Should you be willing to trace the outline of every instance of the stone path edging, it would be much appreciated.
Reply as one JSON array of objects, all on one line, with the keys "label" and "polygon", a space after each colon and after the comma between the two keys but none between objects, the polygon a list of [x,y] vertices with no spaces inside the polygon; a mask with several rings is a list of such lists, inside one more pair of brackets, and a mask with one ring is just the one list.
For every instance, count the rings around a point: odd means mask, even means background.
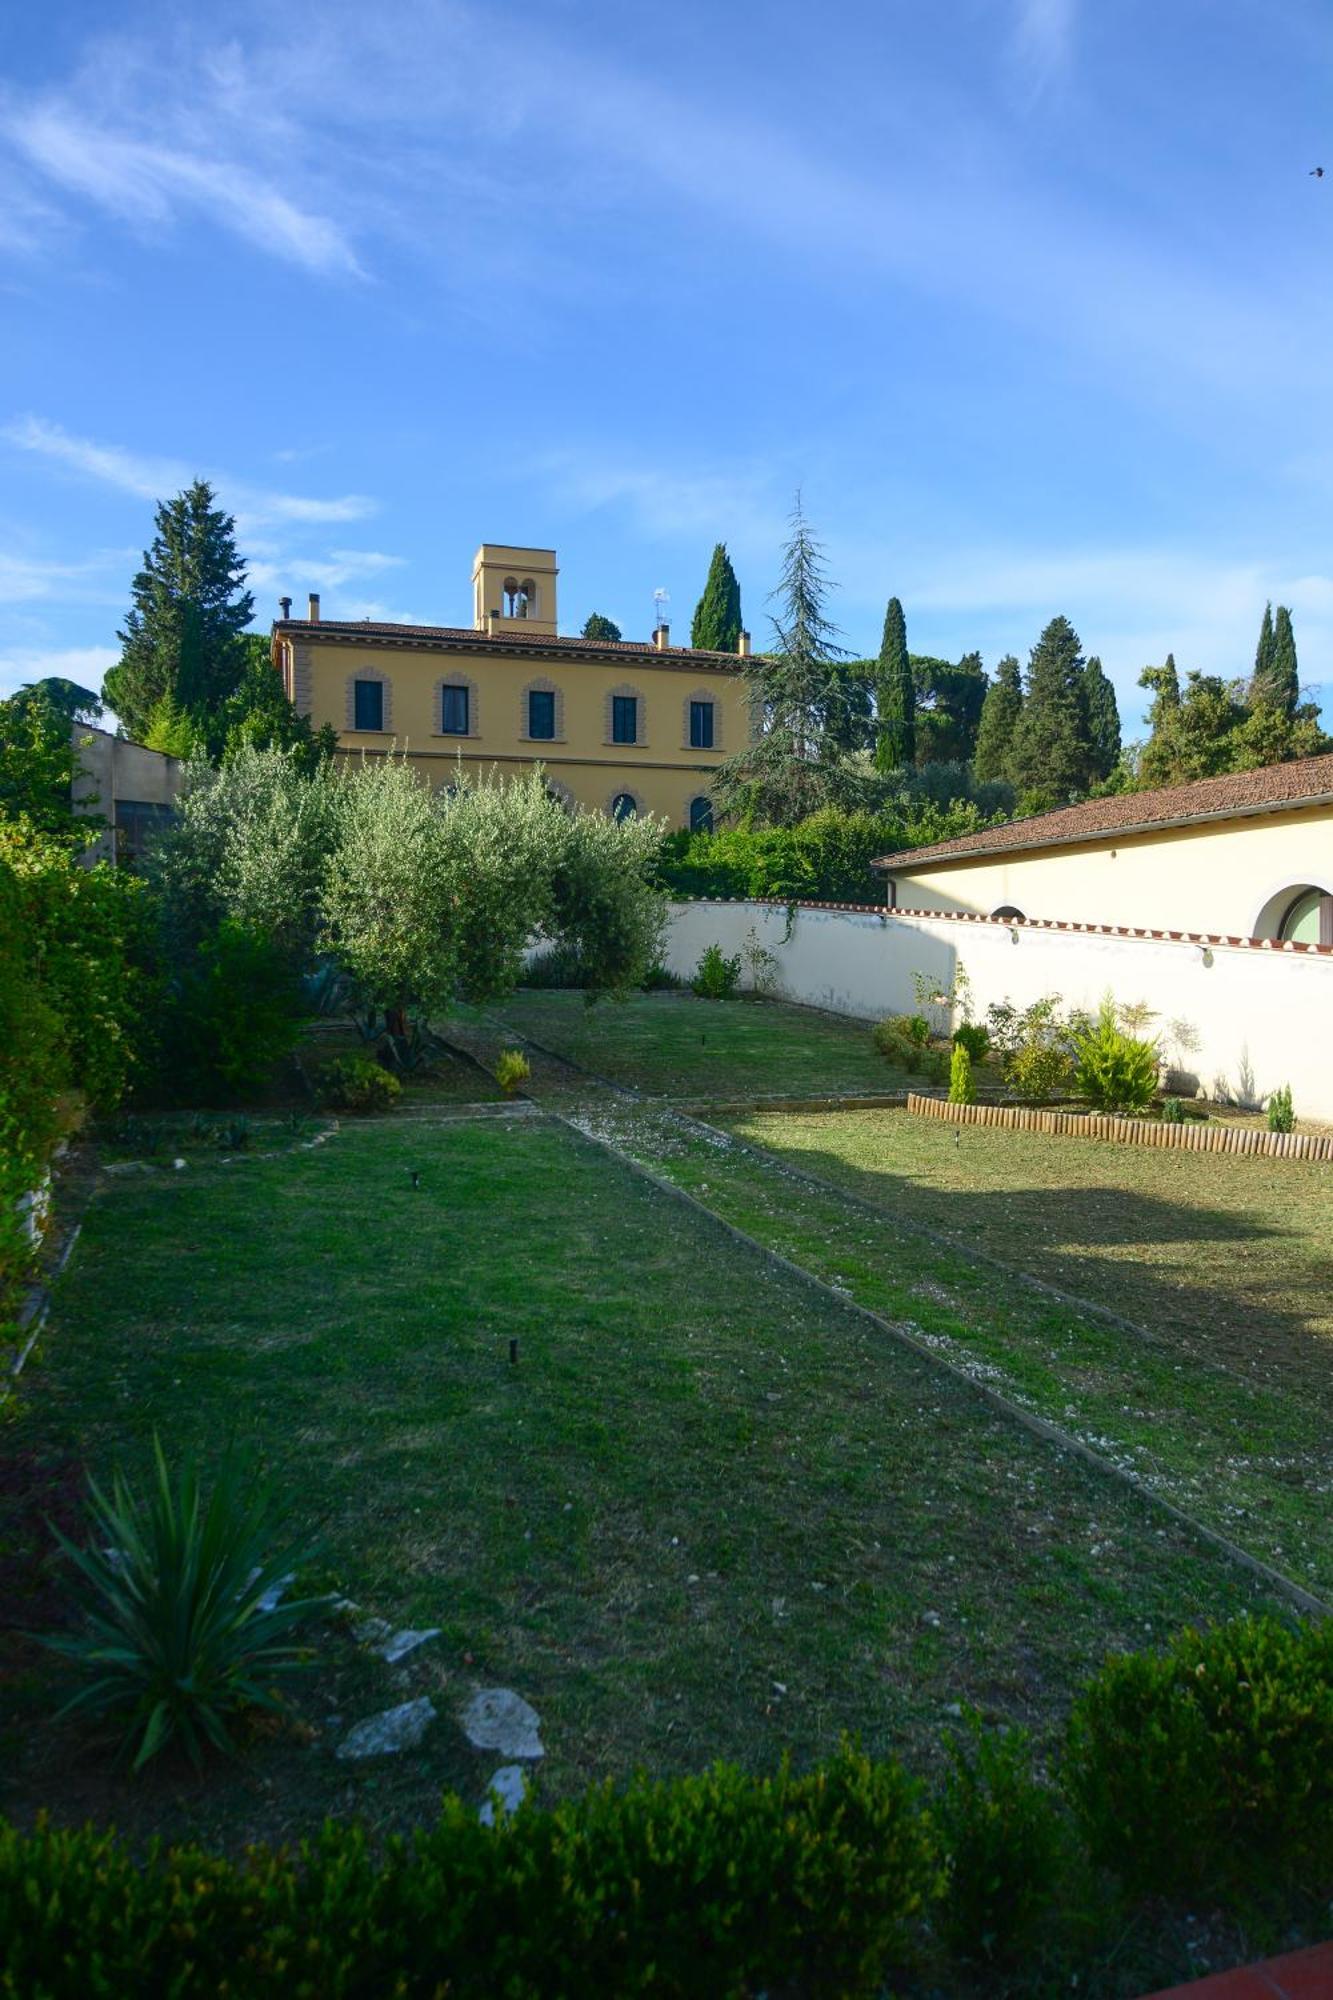
[{"label": "stone path edging", "polygon": [[686,1204],[735,1241],[848,1311],[862,1317],[938,1370],[945,1372],[992,1408],[1047,1443],[1069,1453],[1134,1490],[1140,1497],[1274,1590],[1306,1616],[1333,1617],[1333,1608],[1295,1581],[1196,1518],[1131,1471],[1125,1469],[1048,1420],[1032,1412],[946,1358],[900,1324],[851,1299],[824,1280],[720,1216],[686,1190],[651,1169],[611,1141],[585,1129],[567,1115],[553,1111],[548,1114],[583,1141],[601,1148],[661,1191]]},{"label": "stone path edging", "polygon": [[847,1204],[875,1220],[979,1264],[987,1265],[1041,1296],[1081,1313],[1086,1314],[1165,1352],[1165,1346],[1151,1330],[1096,1301],[1066,1291],[990,1253],[916,1220],[891,1212],[855,1191],[793,1164],[759,1144],[723,1131],[697,1114],[689,1114],[689,1120],[716,1141],[725,1142],[782,1175]]}]

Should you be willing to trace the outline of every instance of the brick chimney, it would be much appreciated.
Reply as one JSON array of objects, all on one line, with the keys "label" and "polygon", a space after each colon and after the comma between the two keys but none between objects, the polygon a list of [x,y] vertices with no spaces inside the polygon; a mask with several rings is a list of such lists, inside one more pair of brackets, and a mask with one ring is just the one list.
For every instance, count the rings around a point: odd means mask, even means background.
[{"label": "brick chimney", "polygon": [[308,622],[315,623],[320,622],[320,594],[311,592],[309,597]]},{"label": "brick chimney", "polygon": [[281,617],[284,623],[290,619],[292,600],[290,596],[284,596],[279,599]]},{"label": "brick chimney", "polygon": [[654,649],[661,651],[667,650],[669,646],[669,637],[670,629],[668,624],[664,622],[659,624],[655,629],[652,636]]},{"label": "brick chimney", "polygon": [[751,634],[746,630],[742,630],[739,635],[737,649],[738,656],[744,658],[751,657]]}]

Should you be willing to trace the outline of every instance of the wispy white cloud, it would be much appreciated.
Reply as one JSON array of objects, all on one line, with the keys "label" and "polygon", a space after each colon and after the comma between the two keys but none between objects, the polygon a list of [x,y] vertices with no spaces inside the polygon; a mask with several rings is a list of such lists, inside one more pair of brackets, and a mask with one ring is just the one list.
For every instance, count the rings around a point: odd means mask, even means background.
[{"label": "wispy white cloud", "polygon": [[708,533],[712,523],[724,523],[735,541],[771,547],[780,536],[789,502],[778,501],[775,467],[746,463],[722,470],[661,459],[648,462],[620,447],[570,447],[538,456],[531,469],[549,490],[556,505],[569,511],[590,513],[605,509],[630,518],[636,527],[648,535],[670,539]]},{"label": "wispy white cloud", "polygon": [[[316,558],[267,550],[260,559],[251,561],[248,570],[249,584],[256,589],[291,587],[297,578],[302,588],[336,589],[349,582],[362,582],[405,566],[405,558],[377,551],[338,549]],[[348,612],[348,616],[368,614]]]},{"label": "wispy white cloud", "polygon": [[[73,435],[56,423],[29,413],[0,427],[0,437],[22,450],[49,459],[91,479],[146,500],[161,501],[200,475],[183,461],[140,454],[120,446]],[[342,524],[364,519],[377,512],[377,503],[367,496],[354,494],[322,498],[265,489],[218,471],[207,475],[246,533],[270,524]]]},{"label": "wispy white cloud", "polygon": [[34,415],[24,415],[6,424],[0,434],[12,445],[63,464],[91,478],[141,498],[158,499],[188,483],[190,475],[181,462],[138,455],[120,447],[73,436],[58,425]]},{"label": "wispy white cloud", "polygon": [[1075,26],[1076,0],[1015,0],[1015,16],[1011,45],[1012,60],[1022,88],[1028,96],[1035,97],[1069,68]]},{"label": "wispy white cloud", "polygon": [[0,115],[0,129],[31,166],[64,192],[85,198],[117,218],[145,230],[161,231],[191,210],[200,213],[253,247],[319,276],[364,276],[344,230],[333,220],[302,207],[243,162],[108,130],[70,101],[56,99],[33,108]]},{"label": "wispy white cloud", "polygon": [[102,646],[10,650],[0,655],[0,697],[9,696],[19,687],[43,678],[64,677],[99,692],[104,674],[120,657],[118,649]]},{"label": "wispy white cloud", "polygon": [[100,554],[75,562],[55,561],[0,548],[0,602],[9,605],[85,594],[87,587],[108,576],[114,565],[122,559],[121,552]]}]

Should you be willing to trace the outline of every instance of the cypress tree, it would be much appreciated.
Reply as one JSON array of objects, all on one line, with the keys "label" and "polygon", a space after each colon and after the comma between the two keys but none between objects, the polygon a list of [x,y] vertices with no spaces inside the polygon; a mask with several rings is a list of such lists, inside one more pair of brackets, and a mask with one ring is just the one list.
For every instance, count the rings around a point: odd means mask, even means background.
[{"label": "cypress tree", "polygon": [[594,612],[589,615],[582,629],[582,636],[589,639],[618,642],[622,639],[621,629],[613,620],[598,612]]},{"label": "cypress tree", "polygon": [[1289,607],[1279,605],[1275,615],[1271,649],[1262,686],[1257,673],[1251,696],[1255,705],[1263,704],[1288,717],[1293,717],[1299,703],[1299,678],[1297,656]]},{"label": "cypress tree", "polygon": [[1083,693],[1092,778],[1100,780],[1108,778],[1118,762],[1121,748],[1121,724],[1115,692],[1112,684],[1104,672],[1099,658],[1091,655],[1086,662],[1083,678]]},{"label": "cypress tree", "polygon": [[1016,656],[1007,655],[998,664],[995,678],[988,689],[983,703],[973,763],[973,773],[977,783],[1009,779],[1013,735],[1022,710],[1022,687],[1020,666]]},{"label": "cypress tree", "polygon": [[887,604],[875,685],[877,715],[876,764],[881,771],[889,772],[914,763],[916,747],[916,696],[913,669],[908,649],[903,607],[895,596]]},{"label": "cypress tree", "polygon": [[1173,654],[1169,653],[1161,667],[1144,667],[1137,685],[1153,694],[1147,716],[1150,734],[1140,757],[1139,774],[1141,782],[1149,786],[1174,783],[1179,761],[1178,739],[1181,698],[1180,681]]},{"label": "cypress tree", "polygon": [[740,587],[724,544],[718,543],[714,548],[703,593],[694,613],[691,630],[691,646],[698,649],[735,653],[738,649],[742,623]]},{"label": "cypress tree", "polygon": [[144,733],[163,699],[203,721],[236,690],[244,672],[245,656],[240,636],[253,615],[254,599],[245,586],[245,567],[236,550],[234,519],[213,505],[214,496],[207,482],[199,481],[155,510],[156,535],[132,587],[132,606],[119,637],[123,648],[120,662],[105,675],[104,696],[132,736]]},{"label": "cypress tree", "polygon": [[1250,698],[1253,703],[1265,702],[1271,684],[1274,664],[1274,644],[1275,636],[1271,602],[1266,604],[1256,650],[1254,671],[1250,686]]},{"label": "cypress tree", "polygon": [[1078,633],[1062,615],[1049,622],[1030,656],[1023,706],[1011,740],[1012,781],[1020,787],[1045,793],[1062,801],[1085,789],[1090,775],[1090,758],[1083,684],[1084,663]]}]

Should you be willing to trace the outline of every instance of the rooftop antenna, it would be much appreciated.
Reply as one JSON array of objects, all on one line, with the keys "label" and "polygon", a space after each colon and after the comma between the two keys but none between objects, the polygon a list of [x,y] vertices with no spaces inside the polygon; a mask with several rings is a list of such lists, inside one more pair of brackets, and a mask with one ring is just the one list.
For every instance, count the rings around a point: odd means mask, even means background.
[{"label": "rooftop antenna", "polygon": [[653,593],[654,615],[654,631],[668,622],[666,615],[669,602],[669,593],[663,588],[658,587]]}]

